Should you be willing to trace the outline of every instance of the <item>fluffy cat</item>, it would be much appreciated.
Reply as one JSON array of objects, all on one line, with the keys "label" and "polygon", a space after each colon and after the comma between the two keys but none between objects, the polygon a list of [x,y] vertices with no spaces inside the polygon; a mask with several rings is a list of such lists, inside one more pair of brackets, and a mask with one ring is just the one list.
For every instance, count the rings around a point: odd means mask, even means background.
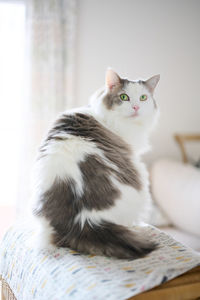
[{"label": "fluffy cat", "polygon": [[158,112],[157,106],[153,96],[153,92],[159,80],[159,74],[145,81],[132,81],[120,78],[118,74],[111,69],[107,69],[105,87],[95,93],[88,106],[64,112],[55,122],[41,146],[36,164],[35,201],[33,213],[41,225],[41,241],[45,244],[60,247],[69,247],[82,253],[89,254],[104,255],[112,257],[134,259],[144,256],[157,247],[146,237],[139,236],[129,227],[141,220],[150,201],[148,186],[148,176],[144,165],[140,160],[141,154],[146,151],[148,144],[148,135],[155,122]]}]

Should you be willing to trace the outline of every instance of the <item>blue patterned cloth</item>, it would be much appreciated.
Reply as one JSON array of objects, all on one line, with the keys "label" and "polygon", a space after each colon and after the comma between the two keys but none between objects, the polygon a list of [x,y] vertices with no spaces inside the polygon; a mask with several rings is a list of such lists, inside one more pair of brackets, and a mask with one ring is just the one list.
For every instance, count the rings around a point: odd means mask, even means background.
[{"label": "blue patterned cloth", "polygon": [[31,245],[31,240],[35,234],[34,230],[23,225],[17,224],[6,233],[0,247],[0,273],[10,286],[14,293],[17,299],[24,300],[58,300],[77,299],[116,300],[125,299],[152,288],[177,276],[200,264],[200,255],[192,250],[184,246],[156,228],[150,226],[136,227],[135,229],[142,234],[148,234],[155,241],[160,244],[160,247],[145,258],[134,260],[122,260],[90,255],[82,255],[69,249],[59,249],[54,251],[44,250],[38,250]]}]

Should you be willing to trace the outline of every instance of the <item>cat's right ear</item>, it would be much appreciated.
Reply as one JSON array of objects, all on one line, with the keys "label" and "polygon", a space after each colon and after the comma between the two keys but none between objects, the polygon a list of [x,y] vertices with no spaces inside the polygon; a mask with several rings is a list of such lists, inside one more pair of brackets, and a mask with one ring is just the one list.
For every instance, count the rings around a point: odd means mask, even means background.
[{"label": "cat's right ear", "polygon": [[120,86],[121,84],[121,79],[117,73],[110,68],[108,68],[106,72],[105,84],[107,89],[110,91],[111,91],[115,88]]}]

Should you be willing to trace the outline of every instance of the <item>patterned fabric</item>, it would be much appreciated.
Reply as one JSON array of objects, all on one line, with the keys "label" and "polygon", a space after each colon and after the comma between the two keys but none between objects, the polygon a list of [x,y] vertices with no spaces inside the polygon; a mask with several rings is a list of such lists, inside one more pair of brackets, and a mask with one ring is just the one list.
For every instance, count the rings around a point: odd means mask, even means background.
[{"label": "patterned fabric", "polygon": [[22,118],[23,126],[23,141],[21,144],[21,162],[20,166],[21,174],[19,175],[20,183],[17,208],[19,213],[23,212],[30,195],[30,175],[35,156],[42,139],[52,122],[60,112],[77,105],[74,101],[74,83],[75,53],[76,23],[76,8],[77,10],[76,0],[29,0],[24,3],[26,3],[26,51],[27,55],[26,60],[26,78],[25,99]]},{"label": "patterned fabric", "polygon": [[16,300],[15,296],[9,286],[5,280],[0,277],[1,285],[1,289],[2,299],[1,298],[0,296],[0,298],[2,300]]},{"label": "patterned fabric", "polygon": [[153,227],[148,226],[142,227],[136,227],[136,230],[142,234],[147,234],[161,246],[158,249],[143,259],[132,260],[120,260],[90,255],[82,255],[69,249],[59,249],[51,252],[46,250],[37,250],[33,248],[35,234],[34,230],[18,224],[10,229],[5,236],[0,247],[0,273],[10,286],[14,293],[17,299],[23,300],[32,299],[42,300],[47,299],[55,300],[80,299],[94,299],[98,300],[106,299],[110,300],[125,299],[152,288],[165,282],[179,275],[200,264],[200,255],[192,250],[182,245],[164,233]]}]

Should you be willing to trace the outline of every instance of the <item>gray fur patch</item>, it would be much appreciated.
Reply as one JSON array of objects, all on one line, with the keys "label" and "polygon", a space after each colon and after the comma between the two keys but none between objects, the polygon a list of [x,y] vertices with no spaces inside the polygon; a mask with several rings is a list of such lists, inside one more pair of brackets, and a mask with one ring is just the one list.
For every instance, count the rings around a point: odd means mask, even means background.
[{"label": "gray fur patch", "polygon": [[108,92],[103,98],[102,100],[108,110],[112,109],[113,106],[118,105],[122,105],[122,100],[120,99],[118,94],[120,90],[121,90],[130,82],[126,79],[120,79],[120,85],[114,88],[112,92]]},{"label": "gray fur patch", "polygon": [[83,195],[80,200],[83,204],[84,208],[92,210],[95,209],[99,210],[109,208],[113,206],[116,199],[120,197],[120,192],[118,188],[112,184],[110,177],[112,169],[108,168],[99,156],[91,155],[87,157],[86,161],[80,163],[79,165],[82,175],[83,181],[84,191]]},{"label": "gray fur patch", "polygon": [[121,105],[122,103],[122,101],[120,100],[118,95],[113,93],[108,93],[110,94],[106,94],[103,99],[103,102],[107,108],[108,109],[113,109],[111,108],[115,105]]},{"label": "gray fur patch", "polygon": [[[70,220],[74,221],[73,220],[76,215],[82,210],[83,206],[81,202],[76,201],[77,199],[75,191],[75,184],[74,180],[70,179],[62,180],[56,179],[52,186],[45,192],[40,196],[40,205],[34,209],[34,214],[38,216],[43,216],[52,222],[51,224],[54,228],[59,229],[59,231],[63,229],[65,231],[65,227],[70,225]],[[58,224],[62,224],[63,228],[56,228]]]},{"label": "gray fur patch", "polygon": [[70,248],[85,254],[89,254],[104,255],[112,257],[133,259],[145,256],[148,253],[155,249],[156,245],[146,239],[139,237],[133,232],[122,226],[110,223],[105,221],[98,225],[93,224],[92,228],[86,220],[83,228],[80,227],[80,224],[75,222],[75,217],[82,209],[84,205],[82,202],[84,199],[78,199],[74,192],[75,183],[72,181],[65,181],[57,179],[49,190],[42,195],[41,200],[43,207],[34,211],[34,215],[45,217],[50,223],[54,230],[51,238],[51,242],[58,247],[70,247]]},{"label": "gray fur patch", "polygon": [[86,222],[83,229],[81,230],[78,224],[75,224],[72,229],[63,236],[61,240],[58,234],[54,234],[53,241],[57,246],[68,247],[77,251],[84,254],[103,255],[110,257],[113,257],[121,259],[135,259],[143,257],[150,252],[156,248],[155,244],[147,239],[144,242],[144,236],[142,239],[133,232],[122,226],[107,222],[102,222],[100,226],[94,224],[92,227]]},{"label": "gray fur patch", "polygon": [[156,102],[154,98],[153,97],[153,102],[155,110],[156,109],[158,109],[157,103]]}]

